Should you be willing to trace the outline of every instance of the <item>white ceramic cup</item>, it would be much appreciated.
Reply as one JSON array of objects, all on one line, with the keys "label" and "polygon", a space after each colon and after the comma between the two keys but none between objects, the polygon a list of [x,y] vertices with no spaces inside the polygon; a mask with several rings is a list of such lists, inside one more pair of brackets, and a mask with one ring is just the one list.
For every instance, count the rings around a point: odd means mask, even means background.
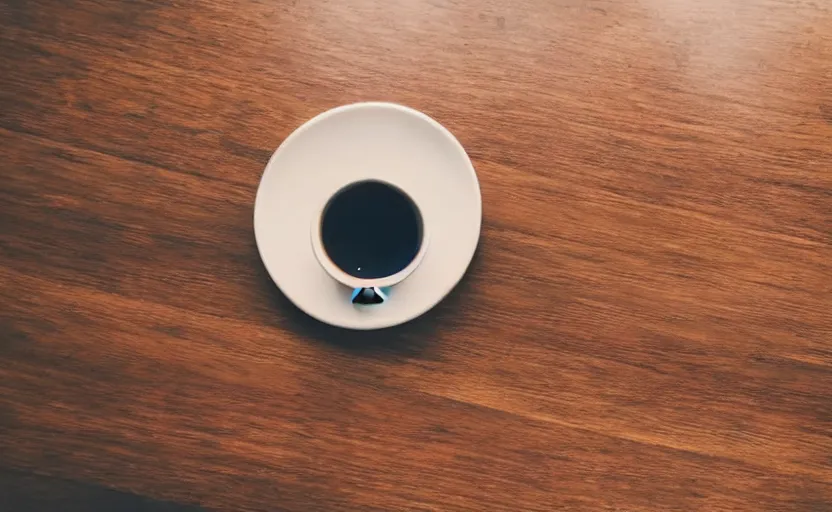
[{"label": "white ceramic cup", "polygon": [[[380,304],[388,299],[389,288],[401,282],[413,273],[424,258],[429,245],[429,231],[417,202],[401,188],[387,181],[373,178],[354,181],[339,188],[326,199],[313,217],[311,228],[311,241],[314,254],[321,267],[336,281],[353,289],[352,302],[358,305]],[[323,234],[325,217],[334,213],[328,211],[334,200],[353,187],[370,183],[384,186],[396,192],[409,202],[419,227],[419,243],[418,250],[409,262],[403,268],[388,275],[366,278],[357,276],[342,269],[328,252]],[[387,213],[382,208],[377,214],[382,216]]]}]

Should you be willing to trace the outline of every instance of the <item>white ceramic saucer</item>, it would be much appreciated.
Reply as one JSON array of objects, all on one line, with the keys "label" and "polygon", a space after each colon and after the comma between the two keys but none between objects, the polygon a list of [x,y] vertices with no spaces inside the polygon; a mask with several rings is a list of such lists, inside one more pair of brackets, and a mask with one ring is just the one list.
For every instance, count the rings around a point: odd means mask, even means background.
[{"label": "white ceramic saucer", "polygon": [[[427,115],[404,106],[387,103],[359,103],[339,107],[316,116],[292,133],[275,152],[266,167],[257,192],[254,211],[255,237],[261,257],[271,277],[283,293],[303,311],[322,322],[351,329],[377,329],[404,323],[428,311],[449,293],[465,273],[477,246],[481,224],[481,198],[478,180],[470,160],[461,145],[449,131]],[[391,288],[387,303],[370,306],[356,306],[351,303],[351,289],[337,282],[325,272],[315,257],[310,239],[310,223],[328,197],[347,183],[368,178],[384,179],[406,191],[420,207],[423,218],[431,233],[431,244],[421,263],[407,279]]]}]

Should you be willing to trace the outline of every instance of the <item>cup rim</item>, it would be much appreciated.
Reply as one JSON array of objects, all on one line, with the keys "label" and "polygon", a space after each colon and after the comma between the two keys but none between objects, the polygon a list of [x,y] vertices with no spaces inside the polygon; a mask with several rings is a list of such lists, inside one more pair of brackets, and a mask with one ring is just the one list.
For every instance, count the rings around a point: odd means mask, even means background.
[{"label": "cup rim", "polygon": [[[401,187],[387,180],[371,177],[351,181],[341,186],[329,194],[312,219],[311,228],[311,240],[313,251],[318,262],[331,277],[343,285],[353,288],[383,288],[392,286],[399,283],[409,276],[420,264],[428,248],[429,232],[422,210],[416,200]],[[395,189],[409,199],[416,211],[421,221],[422,238],[419,250],[415,256],[405,268],[391,275],[373,279],[358,278],[347,273],[335,264],[327,253],[323,246],[321,231],[324,214],[330,201],[337,195],[348,188],[365,182],[373,182],[380,183]]]}]

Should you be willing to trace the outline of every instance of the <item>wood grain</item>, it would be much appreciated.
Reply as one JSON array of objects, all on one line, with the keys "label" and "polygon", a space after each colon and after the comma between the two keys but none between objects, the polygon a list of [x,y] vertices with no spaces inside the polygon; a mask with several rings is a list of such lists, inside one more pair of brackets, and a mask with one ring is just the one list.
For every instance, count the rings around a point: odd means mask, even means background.
[{"label": "wood grain", "polygon": [[[0,4],[0,145],[3,149],[0,229],[0,466],[7,475],[41,475],[16,495],[26,509],[44,510],[88,495],[89,508],[130,507],[131,499],[60,491],[68,485],[217,510],[347,510],[832,511],[832,11],[827,3],[798,0],[654,1],[647,0],[201,1],[17,0]],[[253,199],[262,169],[274,148],[302,121],[334,105],[361,100],[391,100],[423,110],[450,128],[467,148],[480,177],[485,215],[481,244],[468,275],[447,300],[425,316],[399,328],[369,333],[346,332],[317,323],[295,309],[270,282],[257,255],[251,226]]]}]

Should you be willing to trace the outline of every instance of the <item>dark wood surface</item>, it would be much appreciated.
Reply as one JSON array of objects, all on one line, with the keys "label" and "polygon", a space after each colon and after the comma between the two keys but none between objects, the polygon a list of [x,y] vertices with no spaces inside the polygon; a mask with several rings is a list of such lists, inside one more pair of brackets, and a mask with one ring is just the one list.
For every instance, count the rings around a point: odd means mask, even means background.
[{"label": "dark wood surface", "polygon": [[[343,510],[832,511],[832,10],[828,2],[793,0],[475,0],[110,1],[6,0],[0,5],[0,483],[9,510],[191,510]],[[370,99],[395,101],[423,110],[450,128],[469,151],[481,181],[484,217],[481,245],[467,276],[447,300],[416,322],[382,332],[354,333],[323,326],[296,310],[269,281],[253,244],[252,207],[258,180],[270,153],[300,122],[338,104]]]}]

